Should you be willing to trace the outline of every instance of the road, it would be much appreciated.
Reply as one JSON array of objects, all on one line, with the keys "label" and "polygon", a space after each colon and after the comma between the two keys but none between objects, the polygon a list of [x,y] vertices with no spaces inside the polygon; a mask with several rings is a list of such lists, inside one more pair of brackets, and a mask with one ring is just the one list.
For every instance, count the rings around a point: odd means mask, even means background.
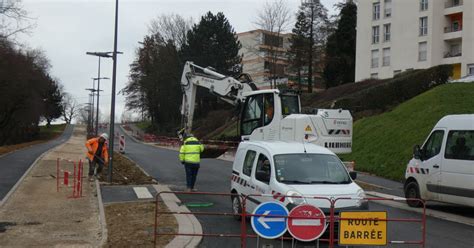
[{"label": "road", "polygon": [[68,140],[72,133],[73,125],[68,125],[65,130],[61,136],[53,140],[43,143],[35,145],[25,148],[0,156],[0,200],[2,201],[8,193],[25,173],[30,167],[35,160],[42,154],[46,151],[58,145],[63,143]]},{"label": "road", "polygon": [[[177,159],[178,155],[177,151],[159,148],[137,142],[126,136],[126,155],[133,160],[160,183],[169,185],[171,189],[179,191],[185,188],[185,180],[184,169]],[[439,248],[450,247],[459,247],[474,248],[474,227],[439,219],[427,217],[427,247]],[[196,186],[201,192],[230,192],[231,162],[213,159],[203,159]],[[196,215],[202,225],[204,233],[217,233],[240,234],[240,223],[229,217],[213,217]],[[184,202],[212,202],[214,206],[203,209],[192,209],[192,211],[202,211],[231,212],[231,206],[229,197],[214,197],[210,196],[190,197],[177,196]],[[419,225],[411,224],[389,224],[389,240],[402,240],[419,239],[421,234]],[[386,210],[390,218],[422,218],[419,214],[371,203],[370,210]],[[212,238],[204,238],[201,247],[240,247],[240,239]],[[279,247],[281,243],[260,240],[260,247],[264,244],[273,244],[273,247]],[[247,247],[256,247],[256,240],[250,240]],[[289,241],[284,247],[291,247]]]}]

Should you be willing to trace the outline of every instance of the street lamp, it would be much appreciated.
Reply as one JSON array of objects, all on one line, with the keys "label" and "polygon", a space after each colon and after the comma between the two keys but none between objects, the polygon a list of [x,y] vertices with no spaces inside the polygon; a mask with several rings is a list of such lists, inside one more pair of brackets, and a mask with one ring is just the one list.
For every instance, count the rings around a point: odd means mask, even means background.
[{"label": "street lamp", "polygon": [[90,98],[91,110],[90,114],[91,116],[89,132],[88,132],[91,136],[94,131],[94,116],[95,94],[96,90],[95,89],[95,85],[93,81],[93,88],[88,88],[84,89],[90,91],[90,95],[89,93]]},{"label": "street lamp", "polygon": [[118,30],[118,14],[119,0],[116,0],[115,11],[115,23],[114,40],[113,63],[112,85],[111,100],[110,123],[110,129],[109,156],[110,156],[108,170],[108,181],[110,182],[112,181],[113,161],[114,136],[115,111],[115,105],[116,83],[117,61],[117,57],[118,51],[117,53]]},{"label": "street lamp", "polygon": [[[100,91],[103,91],[101,90],[100,89],[100,80],[103,79],[111,79],[107,77],[99,77],[97,78],[93,78],[94,82],[96,80],[98,81],[97,92],[97,101],[96,118],[96,124],[95,135],[98,136],[99,120],[99,101]],[[100,68],[100,62],[99,63],[99,68]],[[100,57],[99,56],[99,61],[100,61]],[[99,73],[100,73],[100,69],[99,69]]]}]

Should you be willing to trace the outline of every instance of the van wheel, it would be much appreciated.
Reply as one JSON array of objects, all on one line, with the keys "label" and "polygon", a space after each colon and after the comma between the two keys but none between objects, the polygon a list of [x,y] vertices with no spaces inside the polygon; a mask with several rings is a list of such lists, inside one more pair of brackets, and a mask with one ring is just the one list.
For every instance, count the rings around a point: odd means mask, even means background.
[{"label": "van wheel", "polygon": [[236,196],[231,196],[232,204],[232,211],[234,215],[233,216],[235,220],[239,221],[241,220],[242,208],[241,204],[240,197]]},{"label": "van wheel", "polygon": [[[405,186],[405,198],[410,198],[421,199],[420,194],[419,188],[418,184],[414,181],[410,182]],[[413,201],[407,200],[407,204],[411,207],[415,207],[416,208],[421,207],[422,203],[419,201]]]}]

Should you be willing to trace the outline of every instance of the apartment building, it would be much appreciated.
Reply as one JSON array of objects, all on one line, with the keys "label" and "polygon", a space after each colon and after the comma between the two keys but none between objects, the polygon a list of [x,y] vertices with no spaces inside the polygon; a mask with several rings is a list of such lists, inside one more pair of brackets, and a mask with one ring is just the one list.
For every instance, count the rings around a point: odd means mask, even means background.
[{"label": "apartment building", "polygon": [[258,88],[263,89],[270,88],[271,84],[270,83],[273,79],[278,84],[288,84],[288,78],[287,70],[288,62],[286,53],[290,46],[289,39],[292,34],[282,34],[278,35],[261,29],[257,29],[237,34],[238,38],[242,45],[242,47],[238,53],[243,54],[242,65],[243,63],[243,72],[249,74]]},{"label": "apartment building", "polygon": [[371,78],[390,78],[404,71],[414,69],[423,69],[442,64],[453,64],[453,78],[457,79],[469,75],[474,75],[474,0],[360,0],[356,2],[358,6],[357,29],[356,62],[356,81]]}]

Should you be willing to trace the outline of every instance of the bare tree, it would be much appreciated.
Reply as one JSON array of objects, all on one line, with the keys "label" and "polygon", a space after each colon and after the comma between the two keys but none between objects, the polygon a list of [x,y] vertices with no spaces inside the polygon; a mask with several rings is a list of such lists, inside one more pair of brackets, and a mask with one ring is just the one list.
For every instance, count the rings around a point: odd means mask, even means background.
[{"label": "bare tree", "polygon": [[4,39],[11,38],[20,33],[26,33],[30,31],[35,25],[31,23],[31,18],[28,16],[26,11],[21,4],[21,0],[0,0],[0,39]]},{"label": "bare tree", "polygon": [[63,96],[62,109],[62,116],[64,120],[69,125],[72,121],[74,119],[78,116],[79,112],[78,105],[76,101],[70,94],[66,93],[65,92]]},{"label": "bare tree", "polygon": [[[266,51],[263,52],[264,60],[270,63],[268,68],[270,83],[271,87],[276,87],[276,78],[279,73],[278,70],[278,63],[281,63],[281,60],[287,58],[283,48],[284,40],[283,33],[288,31],[292,23],[292,16],[286,0],[268,0],[257,14],[256,19],[254,23],[258,28],[268,32],[264,37],[263,42],[267,47]],[[260,54],[263,51],[256,51]]]},{"label": "bare tree", "polygon": [[164,14],[151,21],[149,28],[149,32],[152,34],[158,34],[162,37],[165,42],[172,41],[176,48],[179,49],[186,43],[187,36],[187,32],[191,29],[193,22],[192,18],[186,19],[181,16],[177,14],[170,14],[166,15]]}]

